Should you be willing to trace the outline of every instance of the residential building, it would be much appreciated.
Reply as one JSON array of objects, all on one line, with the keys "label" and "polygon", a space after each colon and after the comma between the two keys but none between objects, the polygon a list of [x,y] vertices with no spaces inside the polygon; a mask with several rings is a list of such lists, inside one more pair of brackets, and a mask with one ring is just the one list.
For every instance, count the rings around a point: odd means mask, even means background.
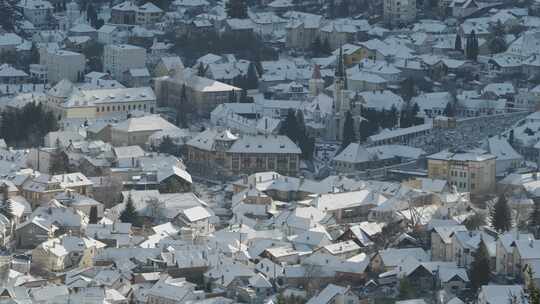
[{"label": "residential building", "polygon": [[482,151],[444,151],[428,156],[428,178],[447,180],[451,187],[455,187],[458,191],[465,192],[469,192],[473,195],[482,195],[492,193],[495,189],[496,183],[495,179],[496,173],[496,156]]},{"label": "residential building", "polygon": [[66,79],[75,82],[81,81],[84,77],[84,73],[86,64],[86,60],[84,55],[79,53],[63,50],[54,50],[48,49],[40,55],[40,63],[46,67],[47,71],[47,81],[50,83],[56,83],[64,79]]},{"label": "residential building", "polygon": [[226,130],[221,131],[213,129],[209,129],[196,136],[187,143],[187,162],[192,166],[194,170],[199,170],[213,174],[228,176],[263,171],[274,170],[283,174],[292,175],[297,175],[299,168],[299,159],[301,151],[288,137],[280,135],[251,135],[237,136]]},{"label": "residential building", "polygon": [[383,7],[383,15],[385,22],[391,25],[396,26],[402,26],[413,22],[416,18],[417,9],[416,4],[416,0],[384,0]]},{"label": "residential building", "polygon": [[146,66],[146,49],[137,46],[126,44],[113,44],[111,45],[105,45],[103,55],[103,65],[108,73],[109,72],[116,80],[124,81],[124,73],[130,69],[145,68]]}]

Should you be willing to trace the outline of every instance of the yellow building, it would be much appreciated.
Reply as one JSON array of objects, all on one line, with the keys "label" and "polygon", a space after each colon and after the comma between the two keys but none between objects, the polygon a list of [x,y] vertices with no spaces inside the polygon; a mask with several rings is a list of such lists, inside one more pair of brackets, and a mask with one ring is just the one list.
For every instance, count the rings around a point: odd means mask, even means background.
[{"label": "yellow building", "polygon": [[455,187],[459,192],[469,192],[473,195],[482,195],[494,192],[496,183],[496,156],[480,150],[472,151],[458,151],[456,152],[444,151],[428,156],[428,177],[434,179],[445,179],[451,187]]},{"label": "yellow building", "polygon": [[140,87],[136,88],[95,89],[89,90],[81,90],[71,95],[61,106],[62,118],[94,118],[102,116],[121,115],[126,115],[132,111],[140,111],[154,113],[156,106],[156,97],[153,91],[150,87]]}]

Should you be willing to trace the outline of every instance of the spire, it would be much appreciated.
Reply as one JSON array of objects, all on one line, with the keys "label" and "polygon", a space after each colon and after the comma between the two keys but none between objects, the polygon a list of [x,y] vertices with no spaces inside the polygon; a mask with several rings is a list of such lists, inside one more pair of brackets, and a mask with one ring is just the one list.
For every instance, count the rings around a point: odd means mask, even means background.
[{"label": "spire", "polygon": [[322,78],[320,70],[320,65],[316,64],[314,67],[312,77],[312,79],[320,79]]},{"label": "spire", "polygon": [[337,57],[337,63],[335,73],[335,77],[345,77],[345,69],[343,59],[343,52],[342,47],[340,47],[338,59]]}]

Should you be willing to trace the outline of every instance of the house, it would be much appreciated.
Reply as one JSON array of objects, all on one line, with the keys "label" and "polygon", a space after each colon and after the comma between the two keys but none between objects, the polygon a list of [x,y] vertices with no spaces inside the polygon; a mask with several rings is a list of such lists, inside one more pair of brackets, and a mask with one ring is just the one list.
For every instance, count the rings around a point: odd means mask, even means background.
[{"label": "house", "polygon": [[108,24],[106,24],[97,30],[97,41],[102,44],[106,45],[111,44],[121,44],[127,42],[127,38],[124,31],[119,26]]},{"label": "house", "polygon": [[333,163],[338,172],[355,172],[361,170],[373,169],[400,163],[416,160],[425,153],[422,149],[412,147],[403,145],[381,145],[373,147],[364,147],[360,144],[356,143],[351,143],[346,148],[333,158]]},{"label": "house", "polygon": [[347,222],[356,222],[359,220],[366,220],[371,209],[378,206],[382,203],[387,200],[384,196],[379,193],[368,189],[363,190],[339,193],[320,194],[312,200],[311,205],[316,208],[327,214],[331,214],[338,223]]},{"label": "house", "polygon": [[55,236],[55,232],[59,229],[49,221],[43,218],[37,217],[33,217],[35,218],[26,221],[16,226],[15,230],[16,242],[18,248],[32,249],[51,238]]},{"label": "house", "polygon": [[177,221],[180,226],[189,228],[195,233],[202,236],[208,235],[209,233],[213,232],[214,228],[213,224],[211,222],[211,218],[212,214],[205,208],[201,206],[194,207],[182,210],[182,211],[177,218]]},{"label": "house", "polygon": [[[172,124],[158,115],[146,115],[148,116],[136,117],[132,117],[111,127],[111,143],[116,146],[130,146],[137,145],[143,147],[147,144],[149,137],[156,132],[160,131],[175,130],[179,128]],[[139,104],[138,108],[143,108],[142,104]]]},{"label": "house", "polygon": [[441,261],[453,261],[455,257],[453,250],[452,237],[453,233],[460,231],[467,231],[466,227],[462,225],[444,225],[433,227],[431,233],[431,248],[432,260]]},{"label": "house", "polygon": [[85,237],[79,237],[68,235],[64,235],[57,238],[49,239],[32,250],[32,263],[46,270],[56,272],[60,272],[72,267],[87,267],[92,265],[94,256],[98,254],[100,250],[106,246],[104,243]]},{"label": "house", "polygon": [[0,84],[20,84],[28,82],[29,79],[29,75],[25,72],[14,67],[8,64],[4,64],[0,65]]},{"label": "house", "polygon": [[136,15],[138,8],[134,2],[127,0],[112,7],[111,13],[111,17],[110,22],[113,24],[125,24],[132,25],[136,23]]},{"label": "house", "polygon": [[487,143],[485,145],[486,150],[492,155],[496,156],[496,173],[498,176],[503,175],[523,166],[524,158],[508,143],[507,139],[500,136],[495,136],[487,139]]},{"label": "house", "polygon": [[147,2],[136,9],[135,22],[140,25],[151,25],[160,22],[164,14],[164,11],[155,5],[151,2]]},{"label": "house", "polygon": [[482,286],[478,295],[477,302],[479,304],[483,304],[506,303],[511,301],[515,303],[522,304],[528,303],[523,296],[525,293],[521,285],[485,285]]},{"label": "house", "polygon": [[190,301],[196,301],[204,299],[205,295],[204,291],[195,289],[196,285],[185,280],[185,278],[174,278],[164,273],[160,278],[146,293],[146,303],[178,303]]},{"label": "house", "polygon": [[350,287],[344,287],[332,284],[329,284],[315,296],[308,300],[307,304],[357,304],[361,303],[359,296],[354,293]]},{"label": "house", "polygon": [[397,269],[406,258],[413,258],[421,262],[426,262],[430,260],[430,259],[426,252],[421,248],[403,248],[399,249],[393,248],[387,248],[389,249],[380,250],[372,257],[369,266],[371,270],[380,273],[392,270]]},{"label": "house", "polygon": [[179,70],[184,68],[184,66],[182,60],[177,56],[172,56],[170,57],[161,57],[158,62],[155,68],[154,69],[154,75],[158,77],[168,76],[173,75],[174,71]]}]

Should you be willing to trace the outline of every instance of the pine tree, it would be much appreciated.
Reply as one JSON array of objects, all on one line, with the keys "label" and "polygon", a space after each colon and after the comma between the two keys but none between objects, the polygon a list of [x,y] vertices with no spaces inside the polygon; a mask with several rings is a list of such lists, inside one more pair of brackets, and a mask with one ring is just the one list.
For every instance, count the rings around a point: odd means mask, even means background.
[{"label": "pine tree", "polygon": [[133,202],[131,195],[129,193],[128,198],[124,209],[121,213],[119,218],[122,222],[127,223],[131,223],[134,225],[138,225],[139,223],[139,217],[138,213],[135,208]]},{"label": "pine tree", "polygon": [[537,229],[540,228],[540,200],[539,202],[535,202],[533,210],[530,214],[529,217],[529,227]]},{"label": "pine tree", "polygon": [[488,38],[488,46],[492,54],[493,53],[498,53],[503,52],[506,50],[507,46],[505,36],[505,30],[504,26],[500,20],[498,20],[496,24],[492,26],[490,34]]},{"label": "pine tree", "polygon": [[499,232],[505,232],[510,230],[512,225],[511,211],[508,205],[506,197],[504,195],[500,195],[497,201],[491,210],[490,213],[491,224],[494,229]]},{"label": "pine tree", "polygon": [[313,56],[317,57],[321,55],[323,53],[322,50],[322,44],[321,40],[319,36],[317,36],[312,43],[311,48],[311,50],[313,54]]},{"label": "pine tree", "polygon": [[540,304],[540,289],[536,286],[535,281],[531,267],[529,266],[526,273],[528,280],[527,290],[528,296],[528,303],[531,304]]},{"label": "pine tree", "polygon": [[297,121],[295,114],[295,112],[293,109],[289,109],[287,115],[285,119],[282,123],[280,131],[280,134],[285,135],[290,138],[293,142],[297,142],[299,137]]},{"label": "pine tree", "polygon": [[474,259],[471,264],[469,277],[472,285],[475,290],[479,289],[481,286],[485,285],[489,282],[490,274],[490,269],[489,254],[486,245],[482,239],[478,248],[474,255]]},{"label": "pine tree", "polygon": [[443,112],[444,115],[448,117],[454,117],[455,115],[455,110],[452,102],[448,102]]},{"label": "pine tree", "polygon": [[59,174],[63,174],[68,173],[69,169],[69,161],[67,157],[63,152],[60,141],[58,138],[55,143],[55,149],[52,154],[51,152],[49,167],[49,173],[54,175]]},{"label": "pine tree", "polygon": [[458,33],[456,36],[454,49],[457,51],[462,51],[462,42],[461,37]]},{"label": "pine tree", "polygon": [[177,150],[178,150],[171,137],[167,135],[163,137],[161,142],[158,148],[158,150],[160,153],[164,153],[172,155],[176,155]]},{"label": "pine tree", "polygon": [[354,126],[354,121],[352,117],[351,111],[347,111],[346,114],[343,128],[343,132],[342,149],[344,149],[351,143],[355,141],[356,141],[356,136]]},{"label": "pine tree", "polygon": [[36,43],[32,43],[32,46],[30,52],[30,63],[33,63],[38,64],[40,60],[40,56],[38,47],[37,47]]},{"label": "pine tree", "polygon": [[255,65],[252,61],[249,65],[246,77],[246,88],[249,89],[257,89],[258,87],[258,79],[257,70]]},{"label": "pine tree", "polygon": [[247,9],[247,1],[245,0],[228,0],[225,7],[227,14],[228,18],[236,18],[243,19],[248,18]]},{"label": "pine tree", "polygon": [[330,55],[332,53],[332,49],[329,41],[328,38],[325,38],[323,42],[321,51],[322,55]]},{"label": "pine tree", "polygon": [[512,128],[509,133],[508,142],[512,147],[514,144],[514,131]]},{"label": "pine tree", "polygon": [[401,84],[400,91],[402,98],[407,102],[409,102],[415,94],[415,86],[414,81],[413,79],[409,77],[404,80]]},{"label": "pine tree", "polygon": [[473,29],[467,38],[466,45],[466,57],[471,60],[476,61],[479,53],[478,39],[476,35],[474,30]]},{"label": "pine tree", "polygon": [[2,186],[2,195],[3,203],[1,208],[0,209],[0,214],[4,215],[7,219],[11,220],[14,216],[13,207],[11,202],[9,199],[9,187],[7,183],[3,183]]},{"label": "pine tree", "polygon": [[399,285],[399,294],[398,296],[400,300],[406,300],[414,298],[416,293],[414,288],[411,284],[409,280],[406,278],[404,278],[400,280]]},{"label": "pine tree", "polygon": [[90,210],[89,219],[89,223],[92,224],[96,224],[98,221],[98,215],[97,211],[98,211],[96,206],[92,206]]},{"label": "pine tree", "polygon": [[206,71],[207,70],[203,63],[204,62],[200,62],[197,69],[197,76],[204,77],[205,77]]}]

